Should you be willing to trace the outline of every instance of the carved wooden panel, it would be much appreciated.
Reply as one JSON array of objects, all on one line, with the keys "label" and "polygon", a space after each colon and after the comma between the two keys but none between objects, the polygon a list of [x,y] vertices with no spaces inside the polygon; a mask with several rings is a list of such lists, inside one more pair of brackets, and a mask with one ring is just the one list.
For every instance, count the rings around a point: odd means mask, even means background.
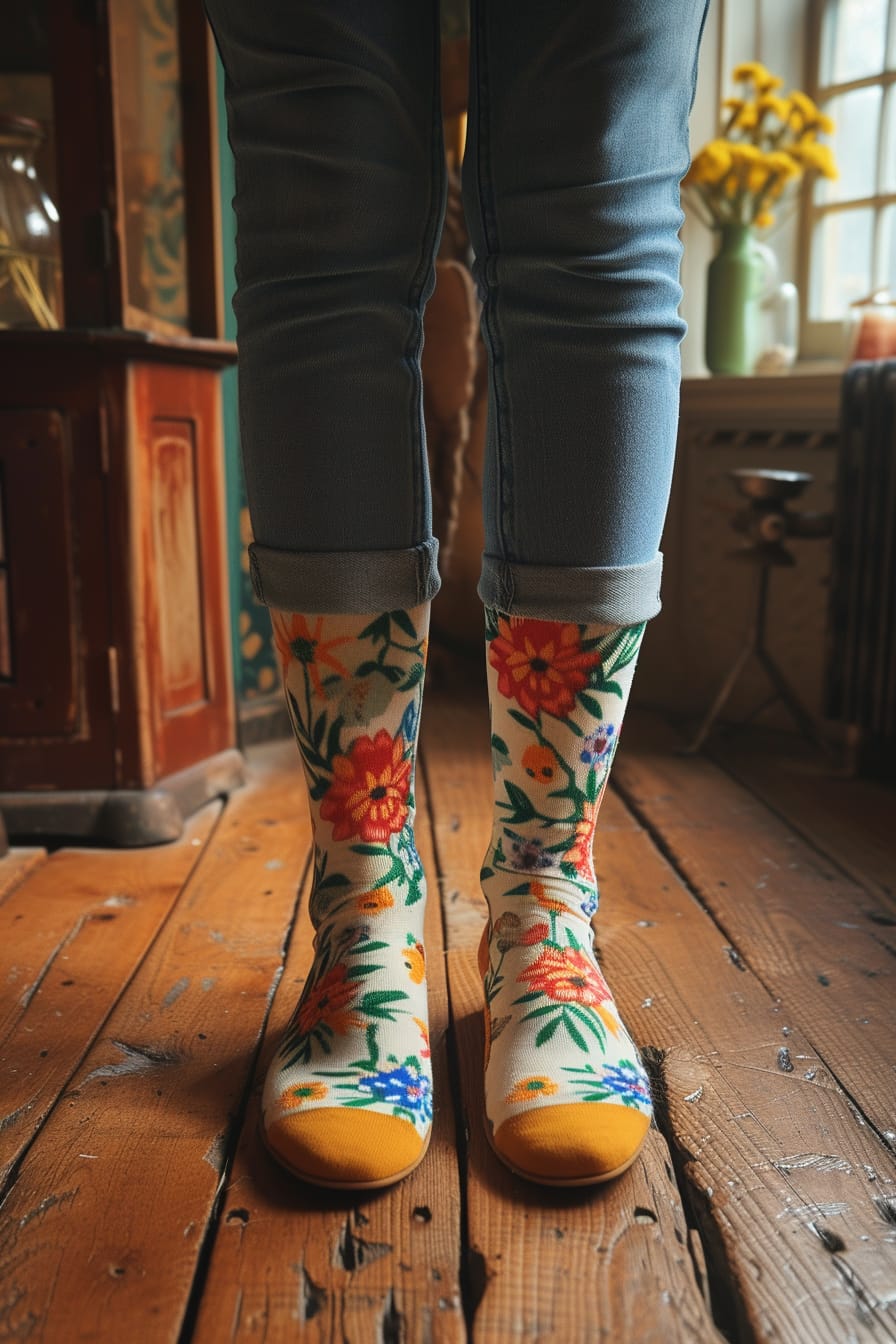
[{"label": "carved wooden panel", "polygon": [[133,651],[124,655],[134,674],[140,738],[141,783],[147,784],[233,744],[234,726],[229,655],[223,515],[223,464],[220,449],[220,405],[217,379],[211,371],[146,363],[133,365],[129,372],[132,458],[130,464],[129,504],[133,525],[133,559],[132,594],[136,602]]},{"label": "carved wooden panel", "polygon": [[159,611],[160,708],[164,715],[208,699],[201,605],[201,561],[197,515],[196,426],[193,422],[157,419],[153,421],[150,447],[152,500],[151,504]]}]

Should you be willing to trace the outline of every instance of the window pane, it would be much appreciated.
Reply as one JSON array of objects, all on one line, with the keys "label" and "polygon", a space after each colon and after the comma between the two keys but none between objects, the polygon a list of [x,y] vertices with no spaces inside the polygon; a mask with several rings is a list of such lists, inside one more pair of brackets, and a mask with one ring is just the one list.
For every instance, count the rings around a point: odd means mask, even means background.
[{"label": "window pane", "polygon": [[830,142],[835,154],[840,175],[836,180],[818,179],[815,190],[817,202],[826,202],[854,199],[869,196],[876,192],[877,150],[882,89],[878,86],[859,89],[830,100],[823,109],[835,120],[836,128]]},{"label": "window pane", "polygon": [[887,12],[887,0],[828,0],[825,16],[822,79],[823,84],[844,82],[880,73],[884,69]]},{"label": "window pane", "polygon": [[812,244],[812,271],[810,283],[810,315],[815,320],[831,320],[843,318],[851,301],[865,297],[872,289],[871,256],[873,228],[873,211],[869,208],[840,211],[822,217],[815,228]]},{"label": "window pane", "polygon": [[[896,85],[891,85],[886,94],[886,102],[883,119],[883,171],[881,188],[882,192],[896,192]],[[896,31],[896,22],[893,29]]]},{"label": "window pane", "polygon": [[896,206],[890,206],[881,212],[880,263],[876,283],[880,287],[886,286],[890,291],[891,295],[896,296]]}]

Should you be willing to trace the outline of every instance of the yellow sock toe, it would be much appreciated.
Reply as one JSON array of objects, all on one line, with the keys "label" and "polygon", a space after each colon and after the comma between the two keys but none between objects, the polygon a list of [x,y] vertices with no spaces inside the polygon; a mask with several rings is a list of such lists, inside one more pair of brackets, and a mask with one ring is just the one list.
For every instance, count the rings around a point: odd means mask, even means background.
[{"label": "yellow sock toe", "polygon": [[650,1125],[649,1116],[634,1108],[613,1104],[572,1103],[540,1107],[511,1117],[503,1122],[494,1133],[493,1142],[496,1151],[517,1173],[546,1184],[589,1184],[606,1180],[623,1170],[633,1161],[643,1143]]},{"label": "yellow sock toe", "polygon": [[324,1107],[277,1118],[266,1127],[266,1141],[273,1154],[296,1175],[315,1184],[363,1188],[390,1184],[408,1173],[423,1157],[427,1145],[410,1121],[376,1112],[340,1107]]}]

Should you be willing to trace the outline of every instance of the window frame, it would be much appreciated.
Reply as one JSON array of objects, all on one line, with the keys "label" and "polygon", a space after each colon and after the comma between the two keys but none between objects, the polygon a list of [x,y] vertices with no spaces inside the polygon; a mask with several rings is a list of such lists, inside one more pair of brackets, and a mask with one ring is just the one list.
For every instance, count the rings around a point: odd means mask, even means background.
[{"label": "window frame", "polygon": [[[886,118],[890,100],[896,99],[896,61],[888,67],[887,62],[896,51],[896,0],[888,0],[884,55],[884,70],[879,74],[837,83],[822,83],[822,70],[824,21],[827,11],[839,4],[841,0],[809,0],[809,29],[807,49],[807,91],[823,110],[831,98],[865,87],[880,87],[883,92],[879,114],[875,190],[867,195],[842,201],[820,203],[815,200],[813,184],[804,185],[801,205],[799,235],[801,310],[800,356],[806,358],[841,357],[845,352],[847,313],[835,320],[814,319],[810,316],[812,249],[817,223],[826,216],[861,207],[872,209],[874,213],[872,229],[872,271],[879,255],[883,212],[888,207],[896,208],[896,182],[890,191],[877,191],[883,180],[886,150],[896,154],[896,143],[886,146]],[[872,289],[880,287],[873,276]]]}]

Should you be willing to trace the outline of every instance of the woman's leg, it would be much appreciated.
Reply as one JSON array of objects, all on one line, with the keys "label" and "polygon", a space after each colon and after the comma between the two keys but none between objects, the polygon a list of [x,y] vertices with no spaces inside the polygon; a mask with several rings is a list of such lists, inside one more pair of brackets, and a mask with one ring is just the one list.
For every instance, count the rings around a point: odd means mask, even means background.
[{"label": "woman's leg", "polygon": [[651,1112],[648,1080],[595,959],[589,922],[598,902],[591,853],[596,815],[618,737],[645,623],[659,611],[660,539],[668,498],[677,425],[679,378],[679,182],[689,162],[687,127],[706,0],[572,0],[552,7],[525,0],[473,0],[473,100],[464,170],[465,202],[474,237],[491,377],[485,488],[486,549],[478,592],[484,602],[495,777],[495,826],[481,876],[491,915],[481,951],[490,1045],[486,1074],[486,1104],[493,1144],[512,1167],[540,1181],[579,1183],[606,1179],[630,1164],[645,1136]]},{"label": "woman's leg", "polygon": [[314,961],[263,1090],[263,1123],[267,1144],[298,1175],[328,1186],[371,1187],[392,1182],[418,1163],[429,1140],[432,1106],[422,925],[426,883],[414,842],[414,775],[431,599],[439,586],[423,431],[420,364],[423,302],[431,291],[444,194],[438,78],[438,23],[434,5],[351,0],[206,0],[225,68],[229,134],[236,167],[238,345],[241,439],[255,542],[250,551],[256,594],[271,607],[287,702],[308,785],[316,865],[309,907],[316,933]]},{"label": "woman's leg", "polygon": [[258,596],[272,606],[298,611],[365,612],[429,600],[439,588],[423,428],[420,362],[423,306],[434,285],[434,257],[443,218],[445,192],[438,80],[438,24],[436,4],[409,5],[398,0],[207,0],[206,7],[225,68],[229,136],[235,160],[240,429],[252,531],[252,574]]}]

